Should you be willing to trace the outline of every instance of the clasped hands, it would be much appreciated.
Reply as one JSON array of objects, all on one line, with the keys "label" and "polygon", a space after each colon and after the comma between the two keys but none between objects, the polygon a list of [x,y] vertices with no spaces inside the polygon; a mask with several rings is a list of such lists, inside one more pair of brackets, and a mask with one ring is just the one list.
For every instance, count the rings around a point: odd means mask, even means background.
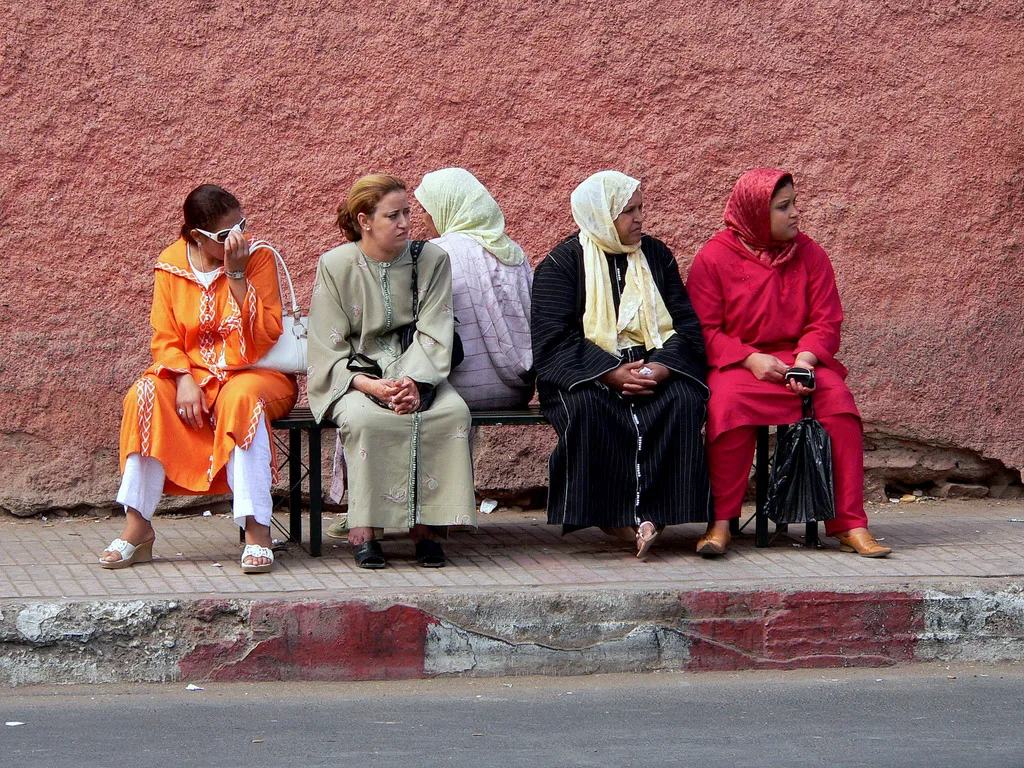
[{"label": "clasped hands", "polygon": [[607,386],[626,396],[649,395],[653,394],[658,384],[667,379],[671,375],[671,371],[663,365],[656,363],[651,363],[641,360],[634,362],[622,364],[601,376],[599,380]]},{"label": "clasped hands", "polygon": [[[784,377],[790,367],[776,356],[764,353],[752,353],[740,364],[749,371],[760,381],[768,381],[782,384],[798,395],[805,396],[811,395],[814,390],[809,389],[802,384],[792,379],[787,382]],[[813,371],[818,362],[817,357],[810,352],[800,352],[796,357],[793,367],[801,367]]]},{"label": "clasped hands", "polygon": [[377,379],[361,374],[352,381],[353,387],[362,393],[372,396],[397,414],[401,415],[413,413],[419,409],[421,402],[420,394],[416,382],[407,376],[397,380],[385,378]]}]

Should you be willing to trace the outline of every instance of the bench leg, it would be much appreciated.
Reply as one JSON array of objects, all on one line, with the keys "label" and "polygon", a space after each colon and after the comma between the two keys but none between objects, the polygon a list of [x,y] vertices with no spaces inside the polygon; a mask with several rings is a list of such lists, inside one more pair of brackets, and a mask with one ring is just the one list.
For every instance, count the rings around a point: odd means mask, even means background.
[{"label": "bench leg", "polygon": [[815,521],[806,522],[805,542],[805,546],[812,547],[816,547],[820,546],[820,542],[818,532],[818,523]]},{"label": "bench leg", "polygon": [[768,427],[760,426],[757,430],[756,463],[755,474],[756,500],[756,510],[755,543],[757,547],[767,547],[769,542],[768,527],[768,519],[766,513],[766,505],[768,488],[769,470],[768,446],[769,440]]},{"label": "bench leg", "polygon": [[317,428],[309,429],[309,470],[310,514],[309,524],[310,538],[310,552],[313,557],[320,557],[322,553],[322,497],[321,474],[321,430]]},{"label": "bench leg", "polygon": [[289,451],[288,462],[289,484],[289,536],[292,541],[300,543],[302,539],[301,527],[302,499],[301,486],[302,474],[301,453],[302,449],[301,442],[302,431],[298,429],[289,429]]}]

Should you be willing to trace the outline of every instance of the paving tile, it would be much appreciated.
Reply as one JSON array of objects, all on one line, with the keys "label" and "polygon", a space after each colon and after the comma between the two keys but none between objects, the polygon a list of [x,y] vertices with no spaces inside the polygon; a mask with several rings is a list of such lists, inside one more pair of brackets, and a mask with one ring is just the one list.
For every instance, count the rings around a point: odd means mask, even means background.
[{"label": "paving tile", "polygon": [[875,536],[896,548],[895,556],[882,560],[863,559],[839,552],[832,539],[821,549],[808,549],[780,539],[764,550],[755,548],[751,536],[738,536],[727,557],[705,560],[692,551],[701,532],[699,526],[681,526],[667,530],[645,562],[636,560],[630,543],[615,541],[592,529],[564,536],[535,511],[518,514],[500,512],[482,518],[479,530],[455,532],[445,544],[450,560],[448,569],[421,569],[414,562],[411,542],[389,531],[384,543],[390,566],[382,571],[363,571],[354,564],[346,544],[325,540],[324,558],[312,558],[305,547],[292,543],[279,556],[273,573],[246,576],[237,568],[241,549],[236,526],[223,516],[159,516],[155,562],[113,572],[96,566],[97,554],[120,532],[121,518],[21,519],[0,517],[0,599],[131,598],[160,595],[194,597],[281,594],[341,597],[348,591],[380,593],[472,587],[495,588],[669,584],[682,588],[705,589],[729,586],[783,588],[790,584],[826,582],[848,588],[922,580],[1024,576],[1024,524],[1008,522],[1024,517],[1024,502],[938,502],[874,507],[868,511]]}]

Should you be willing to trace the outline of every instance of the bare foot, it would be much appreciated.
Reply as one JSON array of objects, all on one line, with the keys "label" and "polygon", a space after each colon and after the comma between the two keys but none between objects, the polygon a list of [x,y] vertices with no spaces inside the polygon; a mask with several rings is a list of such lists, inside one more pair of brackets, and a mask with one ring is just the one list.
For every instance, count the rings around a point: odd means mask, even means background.
[{"label": "bare foot", "polygon": [[374,539],[375,535],[373,527],[361,527],[351,528],[348,533],[348,542],[353,547],[358,546]]},{"label": "bare foot", "polygon": [[620,541],[633,543],[636,537],[636,528],[631,526],[624,526],[620,527],[601,527],[600,530],[607,535],[615,539]]}]

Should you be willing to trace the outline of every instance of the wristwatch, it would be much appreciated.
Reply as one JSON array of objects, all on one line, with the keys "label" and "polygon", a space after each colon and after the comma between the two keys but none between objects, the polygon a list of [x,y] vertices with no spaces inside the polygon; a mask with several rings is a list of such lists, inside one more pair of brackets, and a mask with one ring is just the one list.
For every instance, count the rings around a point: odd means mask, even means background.
[{"label": "wristwatch", "polygon": [[225,273],[228,278],[235,279],[243,279],[247,276],[245,270],[232,271],[225,269]]}]

